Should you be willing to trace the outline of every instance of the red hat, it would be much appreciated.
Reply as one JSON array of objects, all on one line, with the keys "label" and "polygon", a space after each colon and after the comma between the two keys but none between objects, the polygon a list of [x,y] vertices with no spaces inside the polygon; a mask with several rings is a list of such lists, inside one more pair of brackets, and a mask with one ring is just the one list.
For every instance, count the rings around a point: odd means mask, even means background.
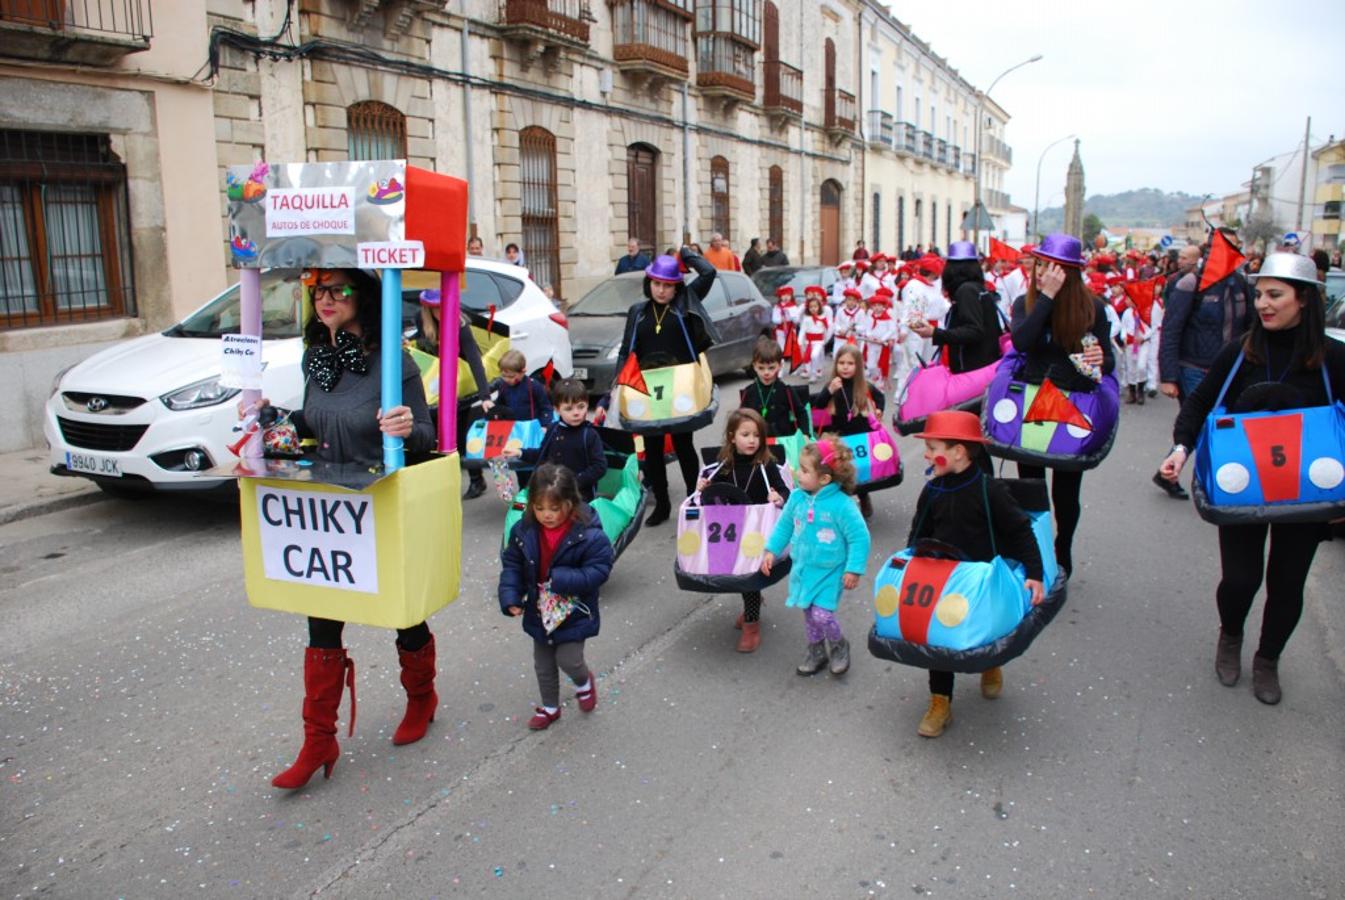
[{"label": "red hat", "polygon": [[1034,244],[1024,244],[1019,252],[1019,257],[1022,258],[1031,256],[1036,247]]},{"label": "red hat", "polygon": [[870,268],[870,264],[868,260],[863,259],[855,261],[854,266],[858,271],[866,271]]},{"label": "red hat", "polygon": [[869,261],[871,264],[881,261],[886,262],[888,258],[885,253],[879,252],[870,256]]},{"label": "red hat", "polygon": [[862,300],[863,298],[862,292],[858,289],[853,287],[846,287],[843,292],[843,297],[848,298],[852,297],[856,299]]},{"label": "red hat", "polygon": [[846,259],[837,264],[837,268],[840,270],[845,270],[853,267],[854,263],[853,260]]},{"label": "red hat", "polygon": [[928,272],[932,274],[941,274],[944,267],[944,262],[942,258],[933,254],[926,254],[919,259],[916,266],[919,270]]},{"label": "red hat", "polygon": [[827,295],[826,290],[819,285],[809,285],[805,287],[804,292],[805,297],[809,297],[816,296],[825,300]]},{"label": "red hat", "polygon": [[1125,279],[1122,274],[1115,272],[1105,273],[1105,280],[1108,285],[1113,285],[1121,282]]},{"label": "red hat", "polygon": [[986,439],[982,432],[979,418],[972,412],[953,410],[945,410],[932,413],[926,419],[925,430],[914,436],[921,439],[948,440],[971,443],[985,443]]},{"label": "red hat", "polygon": [[795,292],[793,287],[789,285],[782,285],[776,289],[775,296],[780,299],[793,298]]},{"label": "red hat", "polygon": [[887,287],[882,287],[877,290],[871,296],[868,301],[869,305],[891,306],[893,294]]}]

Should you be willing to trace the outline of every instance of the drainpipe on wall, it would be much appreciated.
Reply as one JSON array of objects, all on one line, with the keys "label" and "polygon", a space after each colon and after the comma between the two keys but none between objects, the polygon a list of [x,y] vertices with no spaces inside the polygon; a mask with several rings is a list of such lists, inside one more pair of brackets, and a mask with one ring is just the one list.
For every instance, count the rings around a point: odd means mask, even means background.
[{"label": "drainpipe on wall", "polygon": [[[805,264],[805,253],[807,229],[809,200],[807,188],[807,168],[809,161],[807,154],[807,129],[806,118],[799,122],[799,155],[800,189],[799,193],[798,264]],[[799,66],[804,69],[804,35],[806,30],[803,20],[805,6],[800,6],[799,37]],[[806,83],[806,67],[804,78]]]},{"label": "drainpipe on wall", "polygon": [[691,193],[690,138],[688,115],[689,93],[688,84],[684,81],[681,86],[682,108],[682,119],[683,195],[683,243],[689,243],[691,239],[689,226],[691,218],[690,211]]},{"label": "drainpipe on wall", "polygon": [[[475,211],[474,160],[474,145],[470,104],[470,85],[465,79],[462,87],[464,120],[463,135],[465,143],[466,159],[466,180],[468,184],[468,213],[469,237],[477,235],[477,219]],[[463,75],[470,77],[471,73],[469,49],[470,21],[467,16],[467,0],[462,1],[462,27],[460,33],[461,54],[460,67]]]}]

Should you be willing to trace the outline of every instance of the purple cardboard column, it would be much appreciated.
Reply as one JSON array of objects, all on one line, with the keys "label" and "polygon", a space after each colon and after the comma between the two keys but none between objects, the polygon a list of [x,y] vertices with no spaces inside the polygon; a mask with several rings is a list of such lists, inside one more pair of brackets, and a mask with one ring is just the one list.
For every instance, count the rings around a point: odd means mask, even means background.
[{"label": "purple cardboard column", "polygon": [[[240,334],[247,336],[262,336],[262,307],[260,283],[260,270],[256,268],[243,268],[239,270],[240,282]],[[263,455],[261,431],[257,429],[247,441],[239,456],[244,459],[260,459]],[[242,403],[246,406],[251,406],[262,398],[262,390],[246,389],[242,393]]]},{"label": "purple cardboard column", "polygon": [[441,301],[439,334],[440,338],[439,405],[439,448],[441,453],[456,452],[458,359],[460,351],[460,280],[463,273],[453,272],[442,272],[440,292]]}]

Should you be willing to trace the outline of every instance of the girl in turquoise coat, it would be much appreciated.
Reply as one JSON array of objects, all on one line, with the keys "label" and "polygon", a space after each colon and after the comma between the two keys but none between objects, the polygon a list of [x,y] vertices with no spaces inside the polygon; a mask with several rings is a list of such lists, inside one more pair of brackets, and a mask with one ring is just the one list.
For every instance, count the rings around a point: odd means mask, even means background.
[{"label": "girl in turquoise coat", "polygon": [[768,576],[776,557],[790,547],[792,559],[787,606],[803,608],[808,642],[807,656],[796,672],[801,675],[814,675],[829,663],[832,674],[841,675],[849,669],[849,645],[834,614],[843,590],[854,590],[865,570],[871,539],[863,517],[853,497],[856,475],[849,449],[836,440],[824,439],[806,446],[800,455],[795,490],[791,493],[767,545],[761,569]]}]

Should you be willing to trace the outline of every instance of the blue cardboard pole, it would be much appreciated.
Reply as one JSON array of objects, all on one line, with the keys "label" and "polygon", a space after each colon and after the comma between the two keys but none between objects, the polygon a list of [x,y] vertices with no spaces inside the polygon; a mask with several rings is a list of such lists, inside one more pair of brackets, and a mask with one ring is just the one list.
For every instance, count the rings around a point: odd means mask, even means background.
[{"label": "blue cardboard pole", "polygon": [[[400,269],[383,269],[381,275],[382,296],[381,317],[381,385],[382,409],[385,413],[392,408],[402,405],[402,273]],[[385,469],[389,474],[403,467],[405,463],[405,456],[403,439],[383,434],[383,456]]]}]

